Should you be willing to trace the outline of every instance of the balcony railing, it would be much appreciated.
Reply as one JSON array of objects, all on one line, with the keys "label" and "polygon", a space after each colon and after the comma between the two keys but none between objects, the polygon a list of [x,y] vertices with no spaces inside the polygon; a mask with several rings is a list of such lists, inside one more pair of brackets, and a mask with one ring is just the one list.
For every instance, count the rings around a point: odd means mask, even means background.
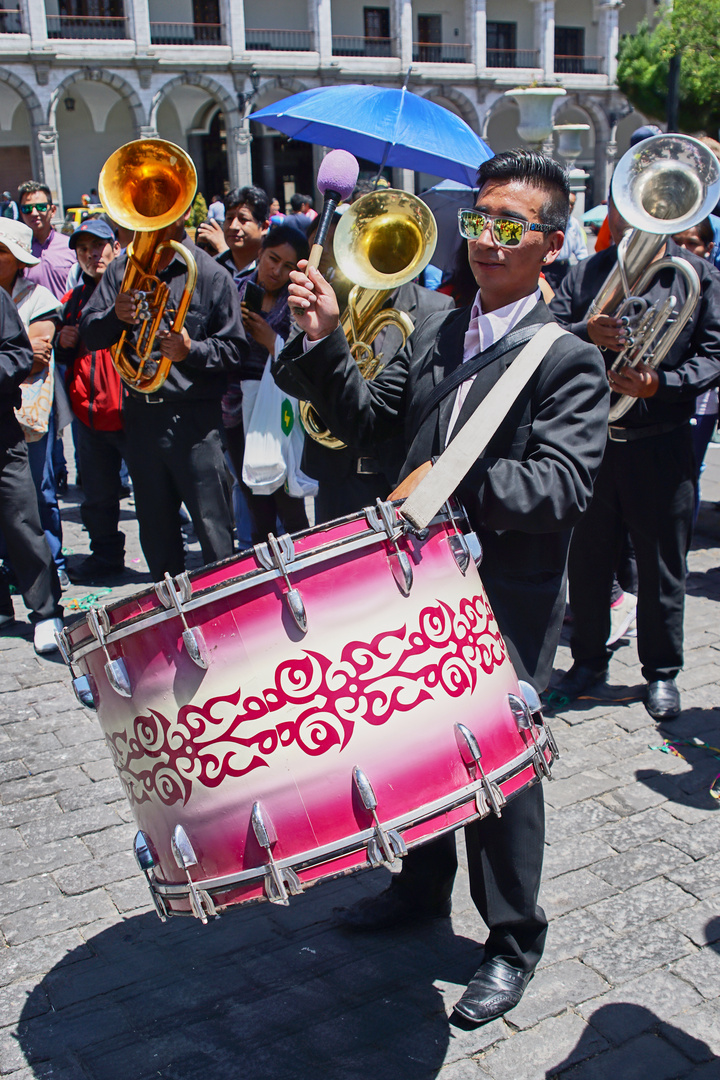
[{"label": "balcony railing", "polygon": [[471,46],[467,44],[455,43],[427,43],[413,42],[413,62],[430,63],[469,63]]},{"label": "balcony railing", "polygon": [[586,74],[601,74],[604,65],[605,58],[601,56],[589,56],[565,55],[555,54],[554,65],[554,72],[559,73]]},{"label": "balcony railing", "polygon": [[539,50],[517,50],[488,48],[486,54],[486,61],[487,67],[496,68],[535,68],[539,66]]},{"label": "balcony railing", "polygon": [[374,37],[339,35],[332,35],[332,55],[370,57],[389,57],[393,55],[393,39],[389,37]]},{"label": "balcony railing", "polygon": [[313,51],[313,36],[311,31],[297,30],[254,29],[246,29],[246,48],[251,51]]},{"label": "balcony railing", "polygon": [[222,24],[208,23],[174,22],[168,23],[150,22],[151,42],[158,45],[222,45]]},{"label": "balcony railing", "polygon": [[0,34],[16,34],[23,33],[22,19],[20,11],[16,9],[0,8]]},{"label": "balcony railing", "polygon": [[47,16],[47,25],[48,37],[52,39],[127,39],[126,22],[124,17],[110,17],[100,16],[96,17],[76,16]]}]

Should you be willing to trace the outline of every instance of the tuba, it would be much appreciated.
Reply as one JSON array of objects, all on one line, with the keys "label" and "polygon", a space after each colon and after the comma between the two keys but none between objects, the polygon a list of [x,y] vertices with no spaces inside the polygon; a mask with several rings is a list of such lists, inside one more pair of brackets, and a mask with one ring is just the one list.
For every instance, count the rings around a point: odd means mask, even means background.
[{"label": "tuba", "polygon": [[[588,312],[588,318],[598,314],[612,314],[628,325],[628,341],[612,365],[613,372],[643,362],[656,369],[667,355],[693,313],[700,295],[700,282],[695,269],[684,259],[673,256],[654,261],[669,235],[687,230],[702,221],[716,205],[720,191],[720,167],[714,155],[704,144],[688,136],[672,134],[653,137],[630,149],[618,163],[611,184],[612,197],[618,211],[631,228],[618,245],[616,266],[612,269]],[[669,266],[686,280],[688,295],[679,313],[675,314],[676,298],[671,297],[663,303],[650,305],[643,295],[658,272]],[[637,399],[628,395],[616,395],[608,417],[613,424],[627,413]]]},{"label": "tuba", "polygon": [[193,162],[180,147],[161,139],[142,139],[125,144],[107,159],[100,174],[98,186],[100,201],[110,217],[118,224],[134,231],[133,242],[127,247],[127,264],[120,291],[142,293],[139,311],[140,321],[136,343],[131,346],[126,330],[111,350],[114,365],[124,382],[136,392],[149,394],[161,387],[169,373],[172,361],[163,357],[159,363],[151,358],[155,338],[166,310],[169,297],[169,287],[156,276],[162,253],[171,248],[186,262],[187,274],[184,290],[171,327],[176,332],[182,329],[197,279],[197,269],[194,257],[176,240],[160,240],[159,233],[183,216],[192,203],[197,185],[197,176]]},{"label": "tuba", "polygon": [[[382,308],[388,297],[399,287],[415,278],[431,260],[437,241],[437,226],[431,211],[420,198],[400,190],[383,189],[368,193],[354,202],[341,218],[334,239],[334,255],[340,275],[353,283],[341,321],[353,357],[357,362],[364,380],[371,381],[380,369],[382,356],[373,356],[372,343],[381,331],[392,325],[399,329],[404,344],[415,327],[408,313]],[[346,445],[330,433],[309,401],[300,401],[299,411],[303,427],[309,436],[328,449],[341,449]]]}]

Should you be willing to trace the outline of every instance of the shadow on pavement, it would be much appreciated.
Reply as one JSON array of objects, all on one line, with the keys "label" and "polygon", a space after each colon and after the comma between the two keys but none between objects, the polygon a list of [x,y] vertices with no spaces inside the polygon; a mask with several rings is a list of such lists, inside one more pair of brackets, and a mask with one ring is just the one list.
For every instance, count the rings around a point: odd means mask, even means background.
[{"label": "shadow on pavement", "polygon": [[435,980],[465,984],[478,964],[479,945],[453,933],[449,920],[382,934],[350,935],[332,927],[332,908],[358,899],[358,879],[321,886],[281,910],[264,904],[232,911],[205,927],[187,918],[161,924],[154,914],[136,915],[87,937],[87,944],[68,953],[29,994],[16,1035],[34,1077],[58,1080],[202,1080],[307,1080],[330,1076],[334,1080],[432,1080],[443,1065],[450,1035],[444,1002]]},{"label": "shadow on pavement", "polygon": [[[588,1017],[589,1025],[568,1057],[545,1073],[546,1080],[651,1080],[676,1080],[689,1075],[696,1065],[712,1061],[714,1056],[710,1047],[672,1024],[661,1020],[655,1013],[641,1005],[620,1002],[602,1006]],[[588,1055],[597,1054],[597,1032],[605,1039],[610,1046],[594,1058]]]},{"label": "shadow on pavement", "polygon": [[711,747],[720,749],[720,708],[688,708],[677,721],[659,725],[657,737],[651,741],[653,746],[660,746],[664,740],[674,744],[691,769],[680,773],[671,773],[660,770],[644,769],[636,772],[636,779],[653,791],[676,803],[708,810],[720,810],[720,804],[709,792],[720,771],[720,753],[716,756],[711,750],[699,745],[688,745],[695,737]]}]

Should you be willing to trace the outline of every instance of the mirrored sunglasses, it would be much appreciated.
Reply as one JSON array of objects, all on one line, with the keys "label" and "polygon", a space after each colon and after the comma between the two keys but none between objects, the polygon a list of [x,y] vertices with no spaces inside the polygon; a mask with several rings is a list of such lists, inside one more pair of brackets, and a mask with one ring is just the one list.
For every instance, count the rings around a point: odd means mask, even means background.
[{"label": "mirrored sunglasses", "polygon": [[22,213],[29,216],[34,210],[41,214],[47,212],[50,204],[45,203],[25,205],[20,207],[21,214]]},{"label": "mirrored sunglasses", "polygon": [[467,240],[478,240],[486,228],[490,228],[494,242],[500,246],[509,247],[514,247],[519,245],[527,231],[551,232],[556,231],[554,226],[527,222],[523,220],[504,216],[495,216],[484,214],[476,210],[464,209],[458,211],[458,223],[460,234]]}]

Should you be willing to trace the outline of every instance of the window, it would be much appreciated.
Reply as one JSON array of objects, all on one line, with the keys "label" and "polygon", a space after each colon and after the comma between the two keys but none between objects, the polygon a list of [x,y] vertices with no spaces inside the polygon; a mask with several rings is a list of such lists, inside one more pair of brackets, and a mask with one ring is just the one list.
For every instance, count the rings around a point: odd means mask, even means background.
[{"label": "window", "polygon": [[563,27],[555,27],[555,71],[561,73],[581,73],[585,70],[584,61],[585,45],[584,40],[585,28]]},{"label": "window", "polygon": [[442,41],[441,20],[441,15],[418,15],[418,22],[419,52],[418,58],[420,62],[440,62],[442,53],[440,45]]},{"label": "window", "polygon": [[516,50],[517,34],[517,25],[513,23],[488,22],[486,35],[487,47],[487,67],[515,67],[517,58]]},{"label": "window", "polygon": [[367,38],[384,38],[386,39],[390,37],[390,16],[388,8],[366,7],[363,9],[364,19],[364,36]]}]

